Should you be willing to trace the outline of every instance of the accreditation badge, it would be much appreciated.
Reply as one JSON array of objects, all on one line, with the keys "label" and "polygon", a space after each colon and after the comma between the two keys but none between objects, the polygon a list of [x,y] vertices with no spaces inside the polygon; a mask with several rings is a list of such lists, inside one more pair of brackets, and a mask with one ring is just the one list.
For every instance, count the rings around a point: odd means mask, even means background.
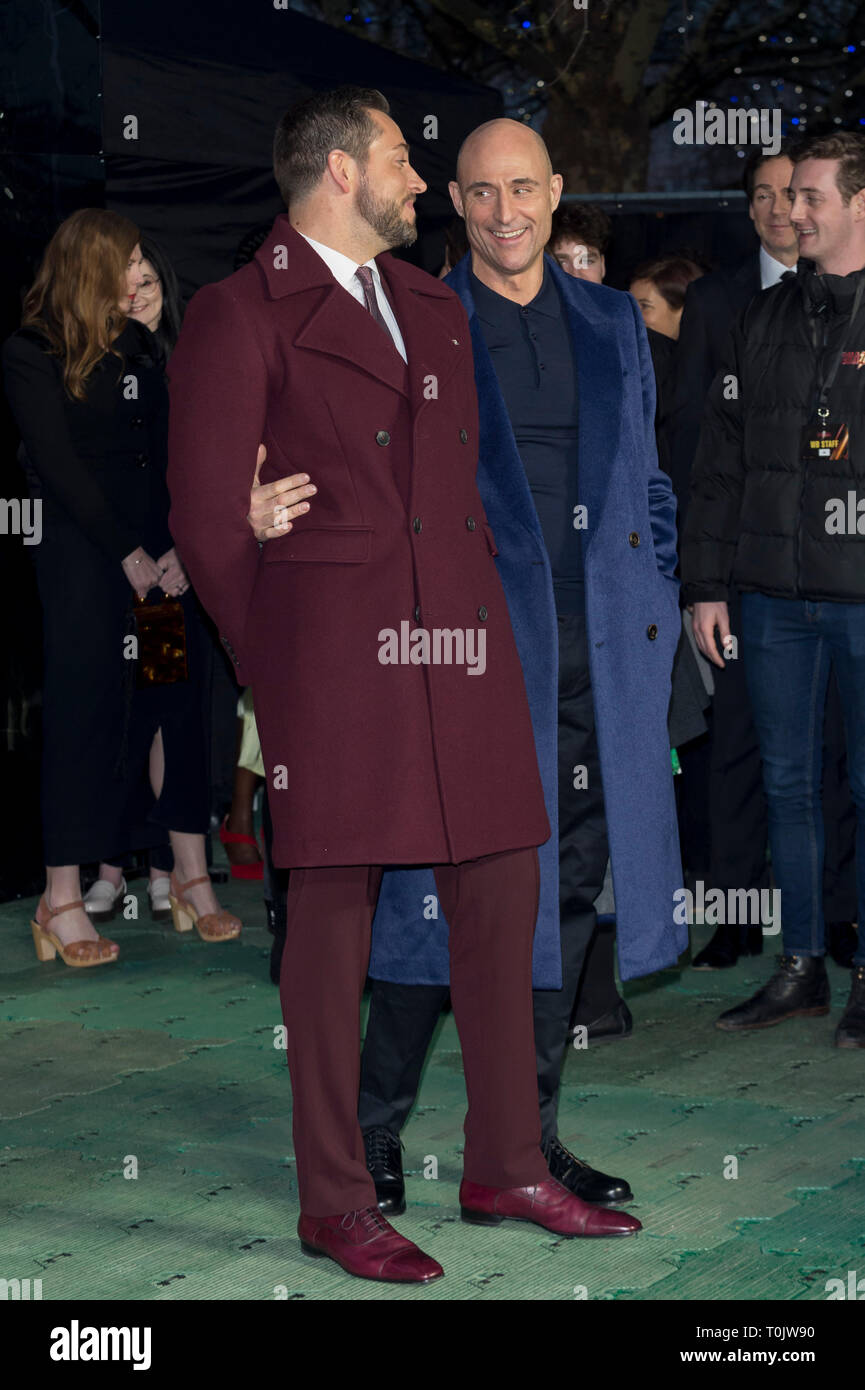
[{"label": "accreditation badge", "polygon": [[829,416],[828,411],[822,413],[818,411],[816,419],[804,427],[802,448],[803,458],[806,463],[818,460],[836,461],[849,459],[849,429],[842,421],[833,421]]}]

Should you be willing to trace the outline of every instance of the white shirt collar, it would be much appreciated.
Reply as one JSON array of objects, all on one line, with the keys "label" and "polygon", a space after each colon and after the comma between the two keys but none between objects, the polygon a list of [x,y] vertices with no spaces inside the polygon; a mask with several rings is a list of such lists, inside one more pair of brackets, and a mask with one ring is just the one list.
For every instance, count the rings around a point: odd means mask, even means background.
[{"label": "white shirt collar", "polygon": [[[300,234],[322,258],[339,284],[348,290],[355,279],[358,264],[342,253],[305,235],[301,232]],[[371,259],[363,263],[372,270],[374,277],[378,277],[379,273],[375,260]]]},{"label": "white shirt collar", "polygon": [[765,290],[780,282],[783,275],[791,268],[795,273],[796,266],[789,267],[772,256],[765,249],[761,242],[759,254],[761,289]]}]

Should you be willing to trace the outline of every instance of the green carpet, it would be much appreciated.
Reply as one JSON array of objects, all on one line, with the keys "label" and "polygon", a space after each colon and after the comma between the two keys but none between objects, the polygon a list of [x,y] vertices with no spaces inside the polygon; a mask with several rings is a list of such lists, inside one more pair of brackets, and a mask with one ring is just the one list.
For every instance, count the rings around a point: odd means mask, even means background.
[{"label": "green carpet", "polygon": [[[833,1014],[737,1038],[713,1029],[716,1013],[753,991],[771,970],[774,950],[725,972],[668,971],[624,988],[636,1025],[631,1039],[568,1054],[560,1110],[560,1137],[597,1167],[630,1180],[644,1230],[635,1240],[564,1241],[531,1226],[511,1223],[490,1230],[462,1225],[457,1202],[465,1095],[455,1025],[446,1015],[429,1058],[418,1105],[404,1133],[409,1208],[395,1224],[443,1264],[447,1278],[423,1290],[352,1280],[329,1261],[309,1259],[299,1249],[288,1075],[273,1032],[281,1022],[278,993],[267,977],[269,946],[259,885],[237,883],[220,890],[221,900],[245,919],[241,942],[212,946],[150,922],[140,879],[141,921],[115,921],[106,932],[122,945],[119,965],[84,972],[36,961],[28,926],[35,900],[0,905],[0,1028],[3,1062],[0,1086],[0,1212],[3,1235],[2,1279],[41,1279],[43,1300],[312,1299],[647,1300],[826,1300],[826,1280],[865,1268],[865,1053],[833,1048],[833,1031],[849,989],[849,973],[831,965]],[[697,928],[694,950],[710,932]]]}]

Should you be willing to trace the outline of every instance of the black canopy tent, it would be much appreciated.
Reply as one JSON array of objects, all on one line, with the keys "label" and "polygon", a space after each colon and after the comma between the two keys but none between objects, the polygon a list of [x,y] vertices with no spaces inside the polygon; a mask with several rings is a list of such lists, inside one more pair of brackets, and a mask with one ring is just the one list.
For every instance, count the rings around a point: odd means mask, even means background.
[{"label": "black canopy tent", "polygon": [[[430,187],[419,205],[423,228],[442,224],[453,214],[447,192],[460,142],[475,125],[502,113],[500,94],[357,38],[348,27],[338,30],[267,2],[240,6],[233,0],[180,4],[173,0],[150,0],[143,8],[123,0],[12,0],[5,12],[6,56],[2,61],[6,92],[4,180],[9,190],[4,215],[14,223],[13,241],[26,244],[30,264],[60,219],[76,206],[101,204],[126,214],[165,245],[187,294],[202,283],[231,273],[236,248],[252,226],[269,221],[283,208],[270,168],[273,131],[283,109],[312,92],[349,81],[383,90],[411,146],[413,162]],[[438,241],[426,254],[438,255]]]}]

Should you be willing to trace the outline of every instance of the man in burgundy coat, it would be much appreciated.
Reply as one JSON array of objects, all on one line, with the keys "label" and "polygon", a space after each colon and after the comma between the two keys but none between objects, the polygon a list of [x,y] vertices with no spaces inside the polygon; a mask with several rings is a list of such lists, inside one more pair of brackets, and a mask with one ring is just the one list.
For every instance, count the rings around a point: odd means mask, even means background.
[{"label": "man in burgundy coat", "polygon": [[[303,1248],[366,1278],[423,1283],[442,1274],[440,1266],[394,1230],[378,1211],[358,1123],[360,1003],[369,957],[371,925],[384,864],[430,864],[451,929],[452,993],[469,1097],[461,1204],[464,1219],[485,1223],[522,1217],[563,1235],[629,1234],[640,1227],[635,1218],[588,1205],[551,1179],[541,1150],[531,1004],[531,953],[538,892],[537,848],[549,835],[524,684],[494,557],[496,547],[476,486],[477,410],[467,318],[455,294],[434,278],[381,252],[415,240],[413,199],[425,190],[382,95],[369,89],[345,88],[312,97],[287,113],[275,134],[275,174],[290,213],[279,217],[253,263],[193,297],[171,365],[170,463],[171,531],[200,597],[216,622],[241,682],[252,684],[274,823],[274,862],[291,869],[281,987],[290,1074]],[[315,511],[261,549],[246,522],[259,443],[268,451],[261,482],[315,468]]]}]

